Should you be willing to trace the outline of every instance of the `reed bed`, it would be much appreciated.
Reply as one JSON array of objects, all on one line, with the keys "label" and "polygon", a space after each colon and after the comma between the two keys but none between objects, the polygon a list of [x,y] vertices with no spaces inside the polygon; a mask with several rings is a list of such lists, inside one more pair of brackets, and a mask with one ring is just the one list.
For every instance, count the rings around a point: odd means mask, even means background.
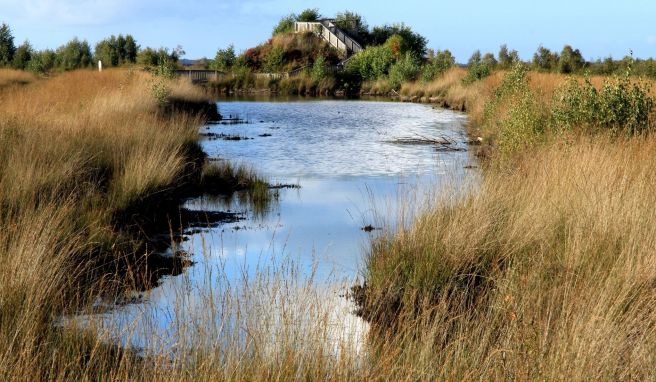
[{"label": "reed bed", "polygon": [[[115,216],[125,210],[135,212],[142,203],[187,181],[193,172],[202,186],[203,179],[222,177],[239,184],[253,175],[249,169],[207,168],[196,159],[198,115],[164,113],[157,95],[163,84],[143,72],[73,72],[34,81],[28,86],[0,92],[0,349],[0,377],[4,380],[218,380],[222,381],[319,380],[642,380],[655,378],[656,322],[655,302],[656,198],[654,191],[656,140],[648,134],[624,138],[608,133],[589,134],[586,130],[545,136],[537,145],[523,146],[501,161],[490,155],[482,181],[469,192],[440,193],[409,225],[404,222],[372,243],[364,273],[366,286],[354,295],[371,327],[356,319],[352,331],[334,331],[349,309],[339,289],[321,289],[313,276],[302,278],[292,264],[281,263],[242,280],[229,280],[221,268],[208,268],[206,292],[199,296],[180,288],[169,335],[181,339],[172,347],[147,336],[149,311],[144,311],[146,327],[124,329],[123,338],[140,338],[153,346],[141,349],[119,346],[108,328],[100,324],[90,301],[115,284],[118,274],[92,272],[99,252],[117,258],[136,255],[130,238],[116,231]],[[450,105],[464,105],[479,129],[495,129],[489,118],[512,116],[512,102],[499,103],[493,113],[488,110],[506,76],[502,72],[468,86],[462,84],[463,70],[455,69],[430,84],[405,84],[402,93],[424,97],[444,97]],[[564,76],[530,73],[528,84],[536,102],[546,113]],[[168,97],[203,100],[204,94],[182,82],[165,82]],[[88,313],[88,322],[64,318]],[[200,242],[199,252],[212,256]]]}]

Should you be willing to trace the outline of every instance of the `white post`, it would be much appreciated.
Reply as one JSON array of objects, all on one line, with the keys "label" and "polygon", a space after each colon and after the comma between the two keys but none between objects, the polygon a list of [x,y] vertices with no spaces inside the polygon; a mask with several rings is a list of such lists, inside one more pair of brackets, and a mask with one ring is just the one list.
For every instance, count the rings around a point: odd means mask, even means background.
[{"label": "white post", "polygon": [[99,72],[102,72],[102,61],[99,60],[98,63],[98,68]]}]

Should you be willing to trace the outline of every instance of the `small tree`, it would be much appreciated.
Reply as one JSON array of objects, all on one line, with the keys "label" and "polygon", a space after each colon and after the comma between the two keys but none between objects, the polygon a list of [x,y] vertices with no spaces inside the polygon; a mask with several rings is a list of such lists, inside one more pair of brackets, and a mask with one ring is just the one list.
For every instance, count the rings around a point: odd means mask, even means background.
[{"label": "small tree", "polygon": [[128,34],[125,38],[124,55],[124,59],[126,63],[130,63],[132,64],[136,63],[139,47],[134,37]]},{"label": "small tree", "polygon": [[234,45],[230,44],[226,49],[219,49],[216,54],[212,67],[214,69],[222,71],[229,71],[235,64],[237,58],[235,52]]},{"label": "small tree", "polygon": [[448,49],[444,51],[438,51],[429,59],[428,63],[424,66],[424,70],[422,74],[422,79],[426,82],[431,81],[442,74],[455,65],[455,59],[452,54]]},{"label": "small tree", "polygon": [[509,51],[506,44],[500,46],[498,54],[498,64],[501,69],[509,69],[515,65],[515,64],[520,62],[519,55],[516,50]]},{"label": "small tree", "polygon": [[75,38],[66,44],[60,47],[57,51],[57,63],[60,68],[64,70],[71,70],[89,67],[91,63],[91,58],[92,56],[90,47],[87,41],[81,41]]},{"label": "small tree", "polygon": [[296,20],[296,15],[292,14],[283,17],[274,28],[272,34],[274,36],[278,34],[290,33],[294,32],[294,27]]},{"label": "small tree", "polygon": [[3,23],[0,27],[0,66],[7,66],[12,63],[14,54],[16,49],[14,43],[14,38],[10,28],[7,24]]},{"label": "small tree", "polygon": [[423,57],[426,53],[427,38],[415,32],[409,27],[402,23],[400,24],[386,25],[378,27],[374,27],[370,35],[368,42],[373,45],[378,45],[382,44],[394,35],[398,35],[402,37],[406,43],[409,50],[410,50],[418,57]]},{"label": "small tree", "polygon": [[274,46],[268,53],[265,58],[264,63],[264,69],[271,73],[276,73],[280,71],[282,67],[284,60],[284,55],[285,53],[283,48],[279,46]]},{"label": "small tree", "polygon": [[313,8],[311,9],[306,9],[299,14],[296,18],[296,21],[303,22],[315,22],[322,18],[318,8]]},{"label": "small tree", "polygon": [[38,52],[33,52],[30,61],[29,61],[27,69],[36,73],[46,73],[50,71],[55,67],[57,59],[55,51],[49,50],[46,50]]},{"label": "small tree", "polygon": [[32,57],[33,50],[31,46],[27,40],[17,48],[14,54],[12,65],[15,69],[23,70],[27,69],[29,63]]},{"label": "small tree", "polygon": [[533,57],[533,67],[538,70],[547,71],[551,71],[557,69],[559,57],[557,53],[553,52],[553,53],[548,49],[540,45],[537,51]]},{"label": "small tree", "polygon": [[347,33],[352,37],[358,40],[363,41],[367,41],[369,34],[369,28],[363,16],[347,10],[343,12],[337,13],[335,20],[335,25],[339,28]]},{"label": "small tree", "polygon": [[421,68],[418,59],[410,52],[406,52],[403,57],[393,64],[391,66],[389,70],[389,78],[392,88],[396,89],[400,88],[403,83],[415,80],[419,73]]},{"label": "small tree", "polygon": [[582,69],[585,65],[585,61],[582,56],[581,52],[577,49],[573,49],[570,45],[565,45],[560,55],[560,58],[558,64],[558,68],[560,73],[567,74],[574,73]]},{"label": "small tree", "polygon": [[478,50],[473,53],[468,62],[468,75],[462,80],[466,84],[470,84],[474,82],[482,79],[490,75],[491,69],[488,64],[484,63],[479,50]]},{"label": "small tree", "polygon": [[317,82],[322,80],[327,76],[326,65],[326,61],[324,57],[323,56],[319,56],[314,63],[311,70],[310,75],[313,80]]},{"label": "small tree", "polygon": [[486,53],[482,58],[481,60],[482,64],[487,65],[490,69],[494,69],[497,65],[498,63],[495,57],[492,53]]}]

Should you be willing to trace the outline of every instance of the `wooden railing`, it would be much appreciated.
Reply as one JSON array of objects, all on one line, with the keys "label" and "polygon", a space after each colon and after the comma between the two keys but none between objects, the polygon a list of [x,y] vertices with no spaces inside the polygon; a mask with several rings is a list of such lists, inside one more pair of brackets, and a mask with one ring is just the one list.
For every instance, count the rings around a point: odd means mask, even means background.
[{"label": "wooden railing", "polygon": [[306,32],[312,32],[318,34],[332,46],[340,50],[346,52],[349,56],[363,50],[362,46],[356,41],[345,33],[335,25],[333,20],[323,20],[319,22],[295,22],[295,33]]},{"label": "wooden railing", "polygon": [[213,70],[176,70],[175,73],[178,76],[185,78],[189,78],[192,82],[197,83],[202,83],[207,82],[211,80],[218,80],[224,78],[227,74],[221,71]]}]

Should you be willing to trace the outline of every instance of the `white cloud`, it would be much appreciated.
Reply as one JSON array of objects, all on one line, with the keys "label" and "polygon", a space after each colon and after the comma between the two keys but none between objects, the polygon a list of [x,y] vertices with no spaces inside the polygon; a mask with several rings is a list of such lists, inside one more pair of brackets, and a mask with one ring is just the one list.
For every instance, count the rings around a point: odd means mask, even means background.
[{"label": "white cloud", "polygon": [[647,43],[651,45],[656,45],[656,35],[651,35],[646,38]]}]

